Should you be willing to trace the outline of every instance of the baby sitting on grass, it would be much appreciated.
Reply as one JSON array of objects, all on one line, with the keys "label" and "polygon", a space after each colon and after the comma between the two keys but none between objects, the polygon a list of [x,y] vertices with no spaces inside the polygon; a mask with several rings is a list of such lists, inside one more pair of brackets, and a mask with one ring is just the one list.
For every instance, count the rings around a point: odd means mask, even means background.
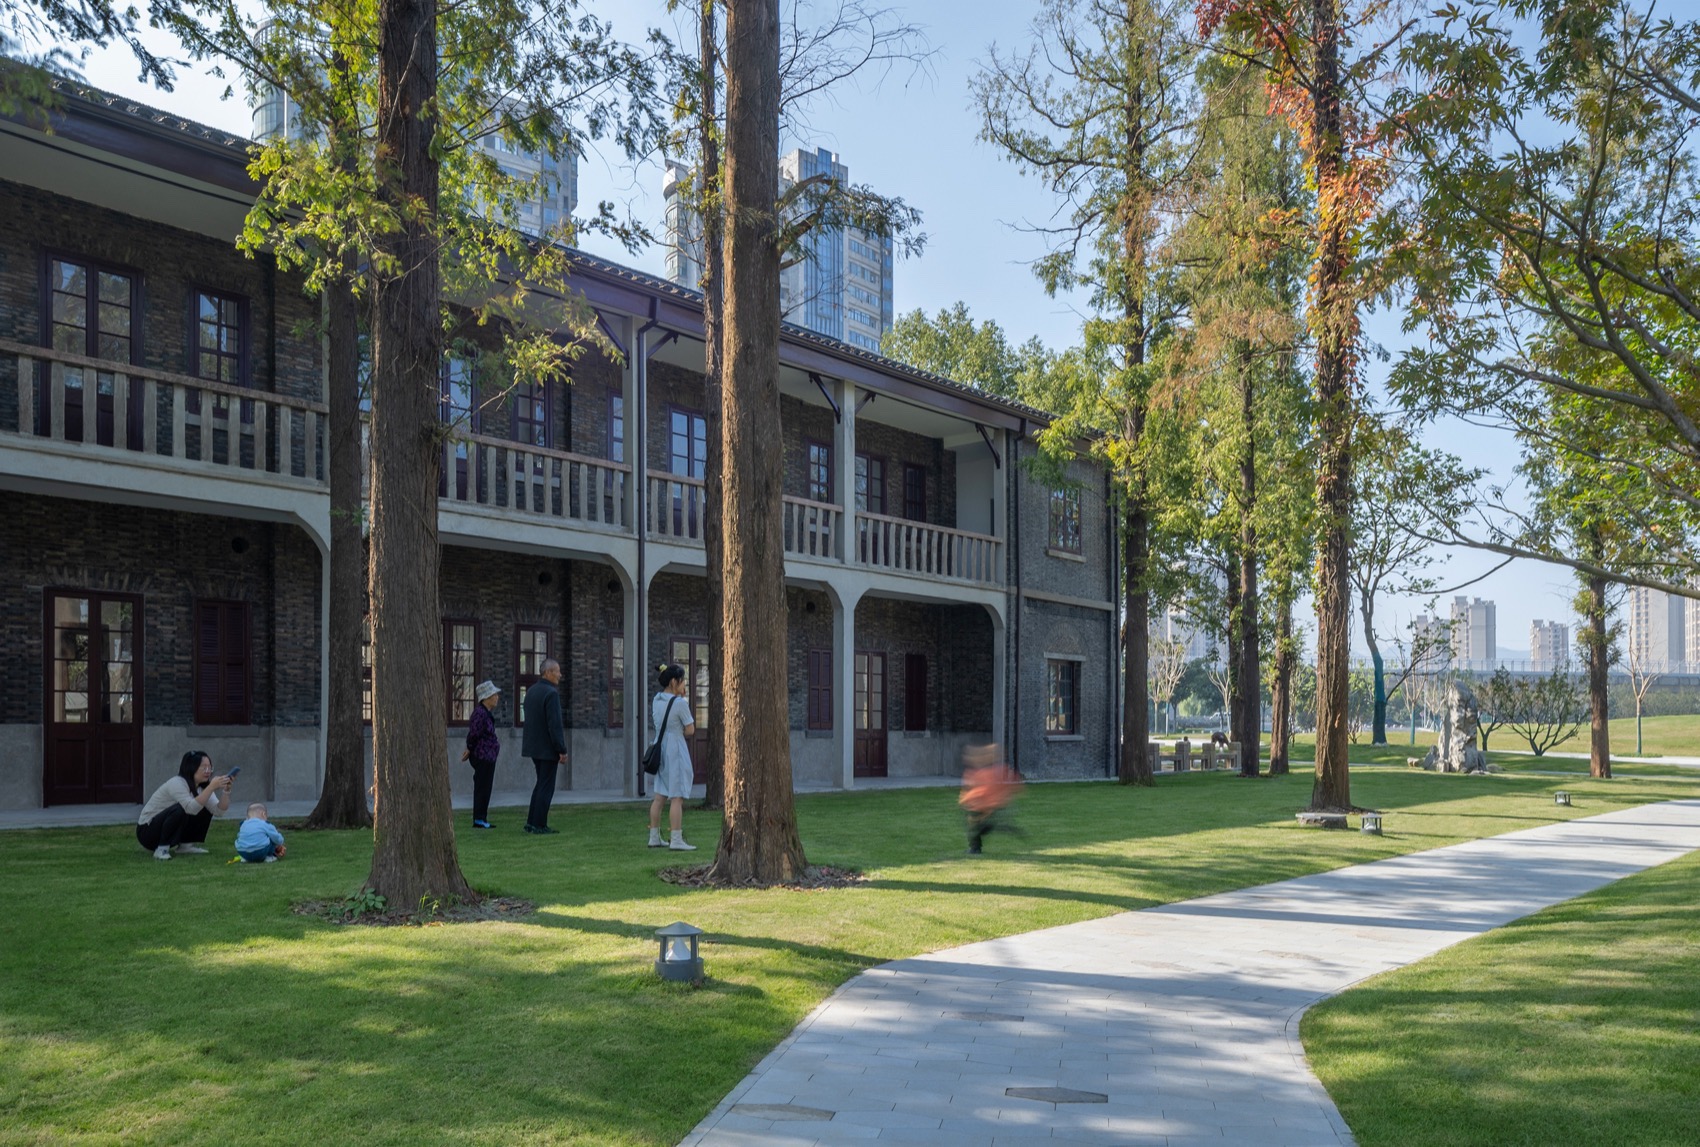
[{"label": "baby sitting on grass", "polygon": [[235,846],[238,855],[245,863],[270,863],[284,857],[286,850],[282,833],[268,822],[265,804],[256,802],[248,806],[247,815],[236,835]]}]

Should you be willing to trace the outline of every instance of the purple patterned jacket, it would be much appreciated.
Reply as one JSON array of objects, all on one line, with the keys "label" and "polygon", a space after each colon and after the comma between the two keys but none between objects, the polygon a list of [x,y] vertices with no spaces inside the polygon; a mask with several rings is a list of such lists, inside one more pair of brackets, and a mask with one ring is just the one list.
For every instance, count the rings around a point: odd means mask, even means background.
[{"label": "purple patterned jacket", "polygon": [[500,746],[491,711],[481,704],[474,707],[465,741],[471,760],[495,762],[499,756]]}]

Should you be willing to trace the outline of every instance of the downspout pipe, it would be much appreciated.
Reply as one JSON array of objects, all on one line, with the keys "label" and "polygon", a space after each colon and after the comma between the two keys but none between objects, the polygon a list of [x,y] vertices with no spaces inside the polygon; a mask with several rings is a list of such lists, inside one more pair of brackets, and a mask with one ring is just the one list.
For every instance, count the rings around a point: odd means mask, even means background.
[{"label": "downspout pipe", "polygon": [[[637,693],[640,698],[644,695],[650,663],[647,646],[648,591],[647,584],[647,524],[649,519],[647,463],[648,422],[647,333],[660,325],[655,318],[657,301],[652,298],[650,319],[634,332],[629,349],[633,374],[633,417],[630,424],[633,441],[628,452],[634,479],[634,501],[636,540],[636,565],[633,591],[636,597],[636,630],[632,647],[626,653],[629,690],[631,666],[635,663],[639,668]],[[634,793],[640,797],[645,795],[645,779],[638,752],[628,752],[628,765],[634,769]],[[644,722],[640,721],[634,744],[642,746],[647,739]]]},{"label": "downspout pipe", "polygon": [[1011,638],[1007,655],[1006,672],[1011,683],[1008,759],[1020,768],[1022,694],[1020,669],[1022,652],[1021,621],[1024,605],[1021,593],[1022,585],[1021,512],[1018,449],[1027,436],[1027,422],[1023,418],[1010,451],[1010,464],[1004,468],[1006,475],[1006,490],[1012,572],[1013,596],[1010,615]]}]

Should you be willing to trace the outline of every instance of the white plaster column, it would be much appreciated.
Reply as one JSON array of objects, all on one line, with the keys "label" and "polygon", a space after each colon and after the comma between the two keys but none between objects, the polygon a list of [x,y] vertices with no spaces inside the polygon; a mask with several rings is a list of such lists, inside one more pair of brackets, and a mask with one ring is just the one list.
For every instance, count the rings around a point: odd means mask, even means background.
[{"label": "white plaster column", "polygon": [[834,399],[838,404],[840,413],[835,429],[833,444],[834,498],[842,509],[837,540],[839,559],[850,565],[856,564],[855,475],[857,390],[853,384],[840,380],[833,383]]},{"label": "white plaster column", "polygon": [[1000,611],[987,605],[986,610],[991,625],[992,661],[991,687],[992,691],[992,740],[1004,748],[1006,760],[1013,759],[1014,747],[1007,743],[1007,713],[1009,702],[1007,691],[1009,660],[1008,629]]},{"label": "white plaster column", "polygon": [[833,660],[834,674],[833,713],[835,737],[839,751],[842,789],[849,790],[854,787],[854,725],[855,653],[856,640],[855,611],[860,595],[859,591],[847,591],[836,585],[828,585],[828,592],[833,608]]}]

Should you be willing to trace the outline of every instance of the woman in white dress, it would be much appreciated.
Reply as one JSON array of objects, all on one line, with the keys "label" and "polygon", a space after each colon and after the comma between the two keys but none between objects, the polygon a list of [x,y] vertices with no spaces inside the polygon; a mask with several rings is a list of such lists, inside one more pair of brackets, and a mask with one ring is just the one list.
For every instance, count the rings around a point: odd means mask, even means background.
[{"label": "woman in white dress", "polygon": [[[659,666],[658,679],[661,690],[652,699],[651,719],[662,748],[660,769],[653,777],[653,797],[649,812],[649,847],[664,847],[680,851],[694,851],[696,846],[686,843],[682,833],[682,804],[691,792],[694,776],[687,739],[696,732],[684,669],[675,663]],[[664,799],[670,800],[670,840],[664,842],[660,833],[660,816]]]}]

